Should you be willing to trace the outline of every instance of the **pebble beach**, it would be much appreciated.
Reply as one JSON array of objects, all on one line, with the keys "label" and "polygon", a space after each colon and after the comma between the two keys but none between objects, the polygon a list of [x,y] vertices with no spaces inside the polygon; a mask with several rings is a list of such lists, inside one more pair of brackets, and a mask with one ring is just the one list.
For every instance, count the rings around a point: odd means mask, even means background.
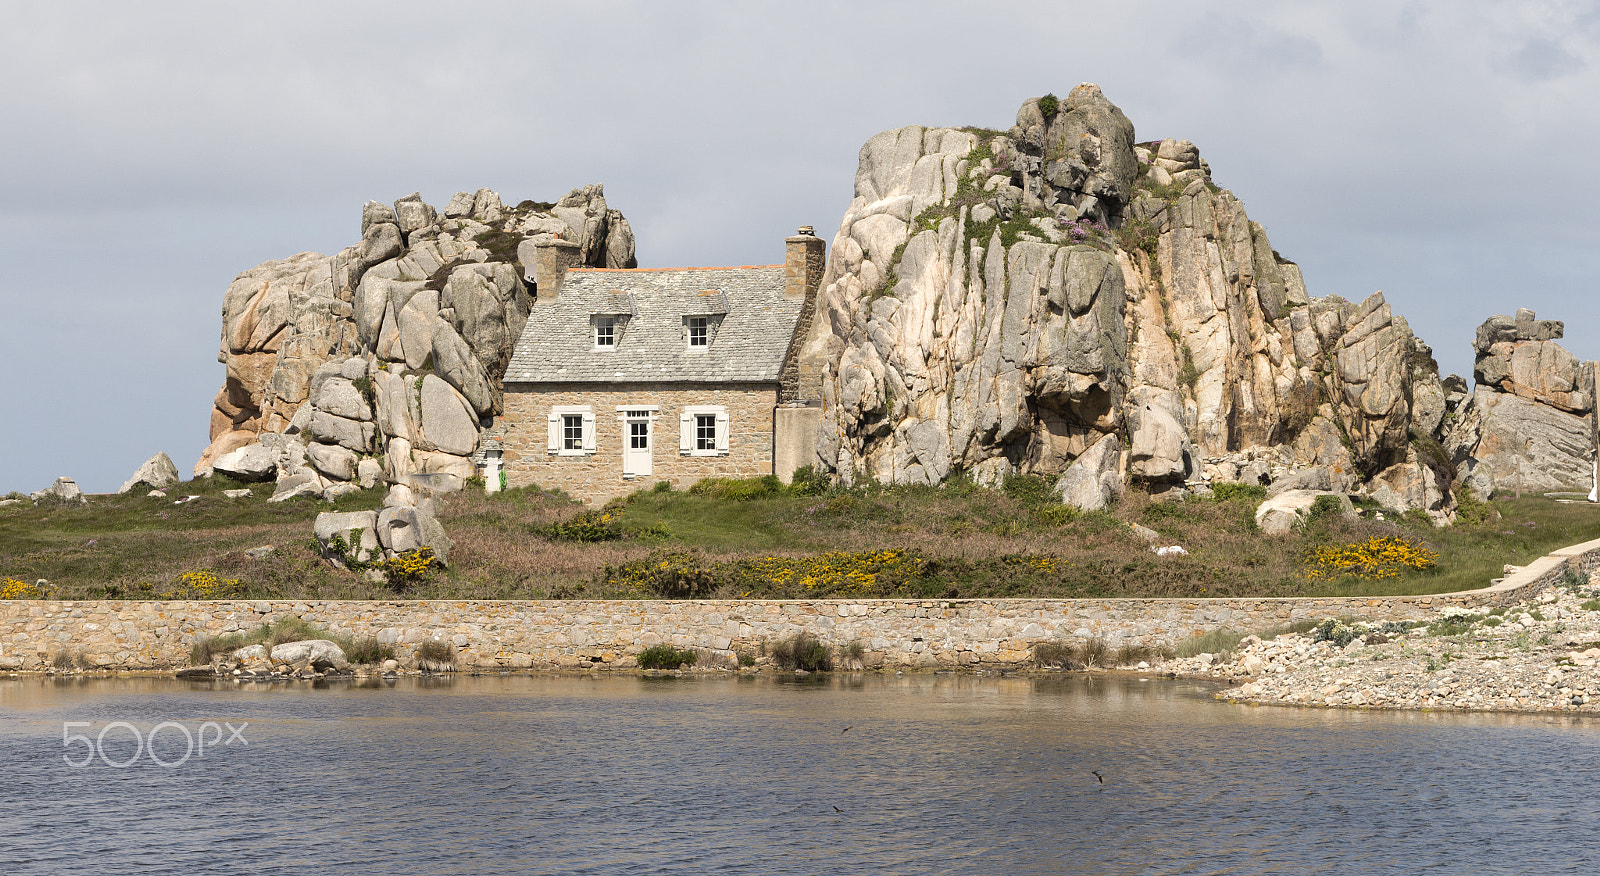
[{"label": "pebble beach", "polygon": [[1160,669],[1182,676],[1234,680],[1240,683],[1217,694],[1218,698],[1243,703],[1354,708],[1600,714],[1600,587],[1593,578],[1587,586],[1553,587],[1521,604],[1491,611],[1446,608],[1429,621],[1406,625],[1374,619],[1306,633],[1285,633],[1266,639],[1252,634],[1229,653],[1168,660]]}]

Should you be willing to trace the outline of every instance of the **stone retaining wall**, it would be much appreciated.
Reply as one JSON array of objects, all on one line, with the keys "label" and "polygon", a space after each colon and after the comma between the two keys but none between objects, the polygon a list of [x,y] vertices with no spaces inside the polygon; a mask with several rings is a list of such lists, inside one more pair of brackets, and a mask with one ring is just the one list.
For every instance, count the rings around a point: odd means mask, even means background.
[{"label": "stone retaining wall", "polygon": [[46,670],[59,654],[78,654],[92,666],[121,670],[184,667],[195,638],[242,631],[292,615],[341,635],[377,637],[409,664],[419,643],[433,637],[454,644],[463,669],[630,668],[641,649],[660,643],[712,652],[728,660],[807,630],[836,648],[860,641],[868,667],[999,667],[1025,664],[1034,643],[1101,637],[1111,644],[1171,645],[1214,630],[1258,631],[1302,619],[1345,615],[1381,619],[1422,619],[1447,606],[1488,607],[1521,601],[1553,584],[1569,563],[1586,573],[1600,565],[1600,539],[1556,551],[1484,590],[1428,596],[1280,599],[1126,599],[590,601],[75,601],[21,600],[0,602],[0,670]]}]

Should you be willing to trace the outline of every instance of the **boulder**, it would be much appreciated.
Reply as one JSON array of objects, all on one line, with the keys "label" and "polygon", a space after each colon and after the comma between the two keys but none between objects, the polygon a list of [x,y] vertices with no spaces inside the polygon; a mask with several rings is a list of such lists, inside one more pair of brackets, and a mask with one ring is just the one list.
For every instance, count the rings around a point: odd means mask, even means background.
[{"label": "boulder", "polygon": [[39,491],[30,494],[30,498],[36,503],[47,501],[82,504],[88,501],[72,477],[61,476],[51,486]]},{"label": "boulder", "polygon": [[1260,504],[1255,513],[1256,523],[1263,533],[1269,535],[1285,535],[1307,518],[1312,507],[1320,497],[1327,496],[1335,497],[1344,516],[1354,518],[1357,514],[1347,494],[1312,490],[1295,490],[1285,492],[1270,498]]},{"label": "boulder", "polygon": [[391,554],[398,554],[426,547],[431,548],[440,565],[447,564],[448,552],[451,544],[442,527],[434,517],[414,507],[399,506],[385,508],[377,514],[377,526],[380,543]]},{"label": "boulder", "polygon": [[337,535],[344,543],[352,558],[358,562],[367,562],[377,558],[382,549],[377,530],[377,511],[359,511],[354,512],[325,512],[318,514],[314,524],[314,535],[322,549],[322,555],[343,569],[342,558],[334,551],[330,550],[330,541]]},{"label": "boulder", "polygon": [[333,415],[353,420],[364,421],[373,419],[373,412],[365,397],[354,385],[353,381],[342,376],[333,376],[322,381],[313,400],[316,409]]},{"label": "boulder", "polygon": [[1087,511],[1103,510],[1123,489],[1119,470],[1120,443],[1115,433],[1104,436],[1078,457],[1055,484],[1054,491],[1063,503]]},{"label": "boulder", "polygon": [[1133,412],[1129,419],[1131,438],[1129,460],[1130,477],[1149,482],[1181,481],[1185,474],[1183,447],[1185,435],[1182,428],[1171,414],[1156,406],[1147,404]]},{"label": "boulder", "polygon": [[312,467],[302,466],[288,475],[278,480],[273,494],[267,501],[272,503],[283,502],[301,496],[320,497],[329,484]]},{"label": "boulder", "polygon": [[180,477],[175,465],[165,452],[159,452],[142,464],[118,490],[118,494],[126,494],[140,488],[163,489],[178,484]]},{"label": "boulder", "polygon": [[272,479],[276,474],[279,454],[276,449],[256,443],[229,452],[213,460],[212,465],[213,470],[245,482],[262,482]]},{"label": "boulder", "polygon": [[417,447],[423,450],[436,450],[462,457],[471,454],[476,447],[478,438],[477,418],[470,404],[449,384],[432,373],[423,377],[420,395],[420,422],[423,441]]},{"label": "boulder", "polygon": [[313,443],[307,446],[307,458],[316,469],[329,477],[342,481],[355,480],[360,459],[355,452],[346,447],[319,443]]},{"label": "boulder", "polygon": [[348,668],[349,662],[346,655],[336,643],[326,640],[304,640],[293,642],[283,643],[273,647],[270,653],[270,660],[275,664],[285,664],[295,667],[307,666],[320,670]]},{"label": "boulder", "polygon": [[383,463],[379,460],[368,457],[360,459],[357,466],[356,483],[362,489],[369,489],[377,485],[383,479]]},{"label": "boulder", "polygon": [[375,428],[373,423],[344,418],[319,410],[313,416],[307,433],[315,441],[338,444],[355,451],[363,452],[369,449],[372,440],[375,436]]}]

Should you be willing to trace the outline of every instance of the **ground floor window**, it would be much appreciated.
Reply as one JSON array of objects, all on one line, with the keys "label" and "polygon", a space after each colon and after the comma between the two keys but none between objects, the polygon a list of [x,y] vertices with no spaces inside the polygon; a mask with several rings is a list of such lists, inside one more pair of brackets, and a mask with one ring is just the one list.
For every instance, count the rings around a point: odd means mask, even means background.
[{"label": "ground floor window", "polygon": [[594,415],[590,406],[556,406],[551,408],[548,417],[548,433],[547,452],[557,455],[591,455],[595,449],[595,424]]},{"label": "ground floor window", "polygon": [[727,455],[729,447],[729,422],[726,408],[719,406],[692,406],[684,409],[680,419],[680,452],[685,455],[700,456]]}]

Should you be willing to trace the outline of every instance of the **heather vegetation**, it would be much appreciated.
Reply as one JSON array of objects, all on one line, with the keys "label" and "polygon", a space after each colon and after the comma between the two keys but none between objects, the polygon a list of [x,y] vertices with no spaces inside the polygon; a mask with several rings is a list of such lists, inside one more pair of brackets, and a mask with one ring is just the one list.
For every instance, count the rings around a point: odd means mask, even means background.
[{"label": "heather vegetation", "polygon": [[[808,475],[792,486],[769,479],[709,481],[689,490],[646,489],[601,508],[585,508],[558,491],[522,488],[489,495],[476,488],[441,498],[439,516],[454,542],[449,566],[401,583],[333,568],[307,545],[311,520],[330,504],[308,498],[267,505],[268,485],[256,485],[250,498],[226,499],[220,491],[241,486],[221,478],[182,484],[171,495],[200,495],[189,503],[134,496],[95,496],[87,505],[20,505],[0,509],[0,582],[7,598],[311,598],[853,598],[1307,596],[1445,592],[1485,586],[1508,563],[1522,564],[1558,547],[1600,536],[1600,507],[1538,498],[1477,502],[1455,527],[1437,530],[1411,518],[1346,520],[1336,513],[1318,513],[1288,537],[1270,538],[1257,532],[1252,516],[1261,488],[1224,486],[1212,497],[1165,505],[1133,491],[1107,512],[1081,513],[1055,502],[1046,479],[1013,476],[999,491],[980,488],[959,477],[939,487],[862,484],[845,490]],[[377,504],[376,491],[342,498],[335,508],[346,511]],[[1151,547],[1182,545],[1183,554],[1157,556]],[[250,558],[247,549],[276,545],[265,557]]]}]

